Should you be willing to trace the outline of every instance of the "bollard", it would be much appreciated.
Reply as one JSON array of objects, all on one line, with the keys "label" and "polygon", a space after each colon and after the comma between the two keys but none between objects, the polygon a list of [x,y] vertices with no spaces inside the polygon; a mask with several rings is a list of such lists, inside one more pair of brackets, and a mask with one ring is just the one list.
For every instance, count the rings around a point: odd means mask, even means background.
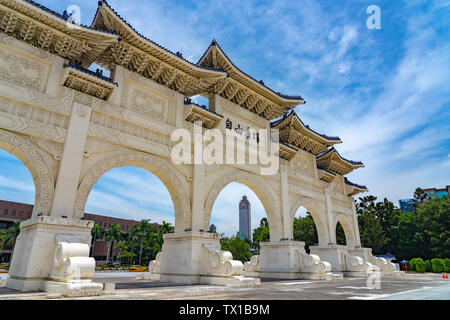
[{"label": "bollard", "polygon": [[115,283],[104,283],[104,294],[109,295],[115,295]]}]

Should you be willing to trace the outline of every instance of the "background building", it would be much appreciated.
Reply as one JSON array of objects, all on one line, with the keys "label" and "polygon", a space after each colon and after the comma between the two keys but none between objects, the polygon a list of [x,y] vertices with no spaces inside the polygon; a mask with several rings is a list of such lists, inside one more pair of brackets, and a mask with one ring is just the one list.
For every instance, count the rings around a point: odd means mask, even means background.
[{"label": "background building", "polygon": [[399,200],[400,208],[403,213],[410,212],[414,212],[414,200],[412,199],[402,199],[404,200]]},{"label": "background building", "polygon": [[239,204],[239,231],[237,235],[238,236],[242,238],[245,235],[250,241],[252,236],[251,231],[251,205],[246,196],[244,195],[242,199]]},{"label": "background building", "polygon": [[450,185],[448,185],[444,188],[440,189],[435,188],[431,188],[423,189],[427,196],[427,200],[430,199],[438,198],[442,198],[444,196],[449,196],[450,192]]},{"label": "background building", "polygon": [[[33,205],[7,201],[0,200],[0,230],[7,229],[12,226],[14,221],[23,221],[31,218],[31,216],[33,209]],[[84,219],[93,221],[106,231],[110,229],[111,225],[119,224],[121,228],[121,231],[128,231],[133,226],[140,223],[139,221],[118,218],[93,214],[85,213]],[[108,246],[107,242],[100,240],[96,240],[93,256],[100,264],[106,260]],[[0,262],[8,262],[12,253],[12,250],[0,250]],[[118,254],[117,250],[114,249],[113,256],[115,258]]]}]

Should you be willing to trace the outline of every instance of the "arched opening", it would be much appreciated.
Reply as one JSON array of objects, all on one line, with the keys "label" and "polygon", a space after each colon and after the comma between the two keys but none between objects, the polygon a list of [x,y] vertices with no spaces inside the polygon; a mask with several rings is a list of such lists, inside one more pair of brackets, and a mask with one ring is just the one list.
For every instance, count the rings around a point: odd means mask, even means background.
[{"label": "arched opening", "polygon": [[310,212],[304,207],[300,206],[297,211],[294,218],[293,227],[293,239],[296,241],[301,241],[305,242],[305,250],[309,255],[310,251],[310,246],[314,246],[318,245],[319,241],[316,227],[315,222]]},{"label": "arched opening", "polygon": [[221,190],[214,203],[212,210],[210,231],[221,234],[221,244],[222,250],[230,251],[233,255],[234,260],[249,261],[252,255],[259,253],[259,243],[265,241],[269,241],[269,228],[265,209],[259,198],[254,191],[244,184],[235,182],[231,182]]},{"label": "arched opening", "polygon": [[21,222],[30,219],[32,215],[34,202],[36,197],[35,186],[32,175],[29,170],[20,159],[6,151],[0,149],[0,263],[10,263],[17,236],[19,231],[18,227]]},{"label": "arched opening", "polygon": [[92,231],[91,254],[96,260],[99,267],[107,264],[110,268],[128,268],[133,265],[147,266],[150,261],[155,259],[156,255],[161,251],[163,242],[163,234],[173,232],[175,221],[175,210],[171,195],[168,189],[161,179],[150,171],[145,165],[139,166],[124,165],[119,167],[115,167],[101,175],[92,188],[87,199],[84,218],[88,220],[93,220],[96,224]]},{"label": "arched opening", "polygon": [[347,245],[346,238],[346,236],[343,228],[340,222],[338,222],[336,226],[336,243],[339,245]]},{"label": "arched opening", "polygon": [[[276,199],[270,186],[257,176],[243,172],[223,172],[216,180],[206,197],[205,204],[205,209],[204,224],[207,229],[212,221],[220,222],[215,219],[223,215],[223,220],[230,220],[234,216],[234,221],[229,222],[228,234],[232,234],[230,228],[235,228],[236,232],[239,227],[239,203],[245,194],[251,205],[251,216],[250,231],[247,232],[251,234],[251,254],[246,256],[246,259],[238,259],[243,261],[249,259],[252,254],[259,254],[259,241],[278,241],[282,234],[282,225],[278,210]],[[221,203],[221,194],[226,198],[232,199],[230,204]],[[212,215],[214,205],[215,208],[222,208],[223,213],[215,213]],[[234,208],[236,215],[227,213]],[[235,259],[239,258],[240,254],[234,254]],[[260,232],[266,233],[264,237]],[[257,233],[255,239],[255,228]]]},{"label": "arched opening", "polygon": [[298,197],[293,200],[290,216],[291,220],[290,225],[288,225],[291,238],[297,241],[304,241],[308,250],[311,245],[327,246],[330,242],[327,220],[325,214],[325,209],[324,205],[310,198],[304,197]]},{"label": "arched opening", "polygon": [[352,223],[350,222],[348,217],[343,214],[339,214],[335,219],[336,244],[340,245],[344,245],[350,248],[353,248],[356,244],[356,239]]}]

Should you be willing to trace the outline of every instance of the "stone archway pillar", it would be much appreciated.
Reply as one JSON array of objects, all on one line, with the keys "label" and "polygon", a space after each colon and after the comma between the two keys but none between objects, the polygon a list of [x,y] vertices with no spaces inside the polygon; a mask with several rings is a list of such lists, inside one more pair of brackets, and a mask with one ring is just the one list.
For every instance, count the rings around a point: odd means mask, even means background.
[{"label": "stone archway pillar", "polygon": [[[293,237],[290,226],[294,222],[291,219],[290,214],[289,199],[288,178],[287,165],[280,164],[281,187],[280,196],[280,200],[282,213],[283,231],[283,238],[292,239]],[[273,240],[278,240],[277,238]]]},{"label": "stone archway pillar", "polygon": [[72,218],[80,175],[87,135],[91,112],[91,108],[75,102],[73,105],[66,139],[60,163],[51,213],[51,216]]},{"label": "stone archway pillar", "polygon": [[333,229],[334,225],[333,220],[332,207],[331,192],[329,186],[325,188],[326,209],[327,216],[329,237],[328,236],[329,241],[328,245],[335,245],[336,243],[336,234],[335,229]]},{"label": "stone archway pillar", "polygon": [[356,210],[356,206],[353,197],[350,197],[351,205],[353,216],[353,222],[355,238],[355,248],[361,248],[360,232],[359,231],[358,220]]},{"label": "stone archway pillar", "polygon": [[11,269],[7,283],[7,287],[22,291],[30,291],[41,290],[69,296],[100,295],[104,292],[102,285],[93,283],[90,280],[95,270],[95,260],[89,257],[89,248],[91,240],[91,230],[94,224],[92,221],[74,219],[73,214],[75,201],[78,185],[91,112],[91,108],[75,102],[72,107],[64,148],[59,168],[50,216],[36,216],[21,224],[21,231],[16,243],[16,248],[11,265]]},{"label": "stone archway pillar", "polygon": [[[192,231],[201,231],[204,227],[204,199],[206,191],[205,188],[205,164],[194,164],[193,167],[192,193]],[[207,231],[206,229],[202,231]]]}]

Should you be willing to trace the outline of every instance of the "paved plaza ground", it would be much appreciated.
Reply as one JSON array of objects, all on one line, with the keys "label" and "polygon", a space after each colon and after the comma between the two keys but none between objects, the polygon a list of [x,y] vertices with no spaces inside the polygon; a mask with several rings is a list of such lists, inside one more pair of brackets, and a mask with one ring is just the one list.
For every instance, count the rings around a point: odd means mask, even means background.
[{"label": "paved plaza ground", "polygon": [[[366,279],[354,278],[346,278],[338,280],[328,281],[294,280],[283,280],[263,279],[261,286],[253,288],[235,288],[207,285],[188,285],[164,283],[141,280],[135,281],[136,273],[96,273],[94,281],[104,283],[116,283],[116,294],[96,297],[76,298],[71,299],[79,300],[196,300],[341,300],[450,300],[450,279],[442,279],[438,274],[408,275],[401,277],[381,277],[381,289],[368,289]],[[33,300],[46,299],[46,292],[23,293],[5,288],[0,288],[0,300]]]}]

